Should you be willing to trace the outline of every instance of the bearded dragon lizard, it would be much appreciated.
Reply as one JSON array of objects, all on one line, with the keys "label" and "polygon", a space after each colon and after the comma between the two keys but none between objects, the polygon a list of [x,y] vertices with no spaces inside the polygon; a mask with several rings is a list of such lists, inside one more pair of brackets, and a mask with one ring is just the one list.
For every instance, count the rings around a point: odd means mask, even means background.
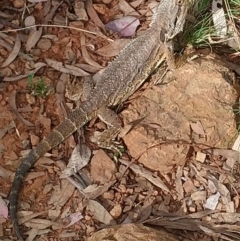
[{"label": "bearded dragon lizard", "polygon": [[38,159],[54,147],[62,142],[70,135],[89,121],[96,115],[101,119],[111,126],[107,133],[114,133],[121,128],[121,122],[118,117],[109,107],[114,106],[124,101],[137,90],[152,72],[158,66],[166,59],[169,67],[173,67],[170,56],[173,56],[172,43],[172,38],[182,30],[186,16],[187,8],[186,0],[161,0],[153,17],[149,29],[142,35],[133,40],[123,49],[115,60],[111,62],[102,74],[96,85],[91,91],[90,96],[87,100],[80,104],[80,107],[71,112],[68,117],[32,150],[25,158],[17,169],[9,196],[10,204],[10,214],[14,230],[19,241],[24,241],[20,231],[17,219],[17,201],[22,181],[29,170]]}]

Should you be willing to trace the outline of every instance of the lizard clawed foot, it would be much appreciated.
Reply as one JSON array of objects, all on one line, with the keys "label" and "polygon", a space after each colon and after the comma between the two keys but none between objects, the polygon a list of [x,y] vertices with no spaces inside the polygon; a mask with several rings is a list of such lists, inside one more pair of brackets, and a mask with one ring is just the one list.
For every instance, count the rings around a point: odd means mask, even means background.
[{"label": "lizard clawed foot", "polygon": [[119,132],[119,130],[115,128],[112,127],[102,132],[96,131],[92,137],[91,136],[91,141],[95,143],[100,147],[106,149],[114,151],[117,151],[121,156],[121,151],[119,151],[125,147],[119,143],[121,142],[119,142],[114,140],[117,135]]}]

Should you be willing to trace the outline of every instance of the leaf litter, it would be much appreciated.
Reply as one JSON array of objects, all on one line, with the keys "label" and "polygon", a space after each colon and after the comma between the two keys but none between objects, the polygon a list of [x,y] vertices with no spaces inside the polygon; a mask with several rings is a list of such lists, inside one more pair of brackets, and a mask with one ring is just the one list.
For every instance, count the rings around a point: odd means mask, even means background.
[{"label": "leaf litter", "polygon": [[[125,152],[121,160],[104,151],[95,151],[89,165],[89,152],[84,164],[76,162],[80,156],[78,152],[72,163],[67,168],[64,161],[74,148],[79,149],[72,137],[38,161],[34,167],[36,171],[29,174],[23,185],[23,193],[20,204],[20,209],[24,211],[20,222],[32,229],[28,232],[30,241],[38,235],[44,237],[53,236],[57,239],[76,236],[80,240],[99,228],[104,224],[114,223],[118,224],[139,221],[174,229],[195,230],[209,235],[219,234],[226,226],[229,230],[221,233],[223,239],[226,235],[235,237],[231,230],[235,230],[239,217],[235,211],[239,204],[238,187],[236,183],[238,173],[233,162],[225,160],[232,158],[239,163],[239,155],[237,151],[217,148],[207,149],[194,146],[192,152],[182,154],[184,161],[179,157],[175,161],[174,165],[161,163],[162,168],[170,170],[167,174],[140,164],[131,149],[129,156]],[[42,139],[50,130],[52,126],[56,126],[62,118],[56,109],[57,105],[64,106],[63,99],[57,100],[54,93],[45,99],[39,97],[29,105],[32,108],[24,109],[28,100],[19,98],[21,91],[29,91],[26,86],[27,77],[32,73],[50,78],[56,87],[62,77],[61,72],[68,78],[75,76],[86,76],[105,68],[110,57],[116,56],[129,40],[125,39],[115,39],[116,35],[110,35],[104,27],[113,20],[112,16],[118,16],[117,22],[134,20],[143,14],[148,17],[151,13],[152,6],[156,6],[156,1],[152,1],[144,6],[143,0],[130,3],[123,0],[118,2],[110,1],[110,5],[106,4],[103,9],[94,5],[91,1],[87,1],[85,6],[73,5],[79,18],[80,10],[87,12],[89,19],[83,18],[86,34],[76,30],[79,25],[79,20],[70,19],[69,26],[58,26],[50,25],[46,27],[51,20],[55,23],[56,19],[65,19],[65,10],[71,6],[67,2],[39,1],[28,1],[27,6],[31,11],[29,16],[25,15],[27,8],[16,1],[6,4],[13,9],[3,8],[6,27],[24,28],[16,34],[3,27],[4,34],[0,33],[1,68],[7,75],[3,76],[10,86],[0,93],[1,122],[0,127],[2,131],[1,143],[3,147],[0,163],[0,196],[6,198],[10,188],[12,172],[16,170],[19,160],[15,160],[13,153],[21,154],[25,146],[29,149],[38,143],[34,136]],[[208,129],[203,122],[193,121],[189,125],[196,136],[207,136]],[[6,219],[6,209],[4,209],[4,231],[0,235],[11,238],[13,234],[10,224]],[[78,192],[72,183],[79,184],[78,172],[81,168],[81,177],[85,176],[89,178],[83,180],[87,187],[81,187]],[[59,179],[59,175],[70,168],[71,179]],[[104,124],[100,124],[93,121],[89,127],[90,131],[95,128],[104,129]],[[123,137],[145,123],[138,123],[135,127],[129,126]],[[14,10],[21,21],[12,21],[10,13]],[[129,32],[121,35],[126,36],[134,35],[139,22]],[[140,150],[149,153],[144,145],[139,145]],[[157,125],[151,123],[151,132]],[[49,39],[46,49],[44,39]],[[109,16],[101,16],[101,10]],[[20,138],[24,132],[26,137]],[[28,145],[23,144],[29,139]],[[68,227],[68,232],[62,229]],[[80,232],[84,235],[77,236]],[[35,211],[29,213],[29,209]],[[104,38],[95,37],[100,35]]]}]

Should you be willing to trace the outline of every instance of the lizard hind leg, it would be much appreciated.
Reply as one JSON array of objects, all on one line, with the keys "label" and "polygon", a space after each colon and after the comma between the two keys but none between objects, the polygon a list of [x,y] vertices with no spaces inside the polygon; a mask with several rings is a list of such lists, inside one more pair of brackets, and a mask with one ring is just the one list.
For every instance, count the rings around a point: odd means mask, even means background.
[{"label": "lizard hind leg", "polygon": [[116,149],[114,144],[113,140],[117,135],[122,125],[122,123],[120,119],[116,113],[112,110],[108,108],[105,107],[101,107],[97,112],[97,116],[105,123],[109,126],[109,128],[103,131],[97,139],[97,143],[100,147],[108,149]]}]

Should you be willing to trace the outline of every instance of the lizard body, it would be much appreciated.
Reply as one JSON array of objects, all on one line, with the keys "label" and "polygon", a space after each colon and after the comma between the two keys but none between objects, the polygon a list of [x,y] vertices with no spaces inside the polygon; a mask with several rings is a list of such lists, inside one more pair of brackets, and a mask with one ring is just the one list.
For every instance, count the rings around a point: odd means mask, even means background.
[{"label": "lizard body", "polygon": [[[96,115],[103,119],[115,130],[120,129],[121,123],[117,116],[112,110],[108,109],[109,106],[114,106],[122,102],[135,92],[157,66],[161,64],[167,56],[172,50],[171,45],[171,39],[182,30],[184,22],[187,7],[185,3],[180,4],[180,1],[174,0],[162,0],[157,9],[149,28],[144,34],[133,40],[123,49],[115,60],[111,62],[102,74],[96,85],[91,91],[89,97],[79,107],[69,114],[69,117],[65,120],[57,127],[28,154],[17,169],[9,196],[10,204],[10,213],[13,225],[16,235],[20,241],[24,241],[20,231],[17,219],[17,201],[22,181],[29,170],[38,159],[55,146],[59,144],[79,128],[84,125]],[[110,121],[106,120],[109,115],[112,119]]]}]

